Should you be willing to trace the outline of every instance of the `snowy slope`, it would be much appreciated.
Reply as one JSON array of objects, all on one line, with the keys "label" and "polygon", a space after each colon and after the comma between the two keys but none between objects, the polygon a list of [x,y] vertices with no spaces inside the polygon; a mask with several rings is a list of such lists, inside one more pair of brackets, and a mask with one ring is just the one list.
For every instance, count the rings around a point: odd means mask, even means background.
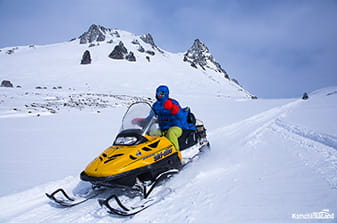
[{"label": "snowy slope", "polygon": [[[248,98],[252,97],[248,92],[234,82],[224,78],[224,74],[211,69],[194,68],[187,62],[183,61],[184,53],[171,53],[161,49],[154,44],[152,37],[148,40],[150,34],[140,36],[121,30],[102,31],[103,27],[92,25],[86,33],[94,40],[80,45],[82,38],[78,38],[72,41],[44,46],[23,46],[0,49],[0,80],[10,80],[15,86],[19,85],[27,89],[33,89],[38,86],[50,89],[57,86],[85,91],[94,89],[96,93],[128,94],[139,96],[153,96],[153,89],[160,84],[166,84],[172,87],[175,92],[183,94],[188,94],[217,95],[223,97]],[[134,54],[136,61],[111,59],[109,55],[121,41],[126,49]],[[82,56],[87,49],[91,53],[92,64],[80,65]],[[105,41],[98,41],[97,32],[102,32],[105,37]]]},{"label": "snowy slope", "polygon": [[[7,179],[8,184],[1,184],[0,220],[4,222],[194,222],[335,222],[337,218],[324,220],[318,219],[295,220],[324,210],[332,216],[337,214],[337,133],[336,129],[337,87],[332,87],[313,92],[307,101],[296,99],[270,100],[235,100],[199,95],[199,97],[178,94],[174,96],[184,103],[190,105],[199,118],[205,121],[213,149],[165,184],[174,191],[162,201],[131,218],[121,218],[110,215],[100,208],[95,199],[79,206],[69,209],[56,208],[45,198],[44,194],[62,186],[69,191],[82,189],[85,185],[79,181],[78,175],[88,162],[110,144],[118,130],[121,116],[126,106],[106,108],[99,113],[86,109],[81,112],[63,110],[51,116],[31,116],[21,117],[13,116],[0,118],[2,143],[7,149],[2,151],[1,162],[1,177]],[[67,123],[66,129],[63,123]]]}]

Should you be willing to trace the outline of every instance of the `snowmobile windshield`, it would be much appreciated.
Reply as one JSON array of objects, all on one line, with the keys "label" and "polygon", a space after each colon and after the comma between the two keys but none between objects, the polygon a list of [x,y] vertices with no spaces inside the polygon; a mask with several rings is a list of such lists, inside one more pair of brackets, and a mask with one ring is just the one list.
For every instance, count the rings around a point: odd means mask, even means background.
[{"label": "snowmobile windshield", "polygon": [[127,130],[139,130],[141,135],[152,135],[150,136],[160,135],[160,130],[158,122],[156,117],[153,112],[150,104],[143,102],[138,102],[131,105],[130,106],[124,116],[122,121],[122,125],[120,131],[121,132]]}]

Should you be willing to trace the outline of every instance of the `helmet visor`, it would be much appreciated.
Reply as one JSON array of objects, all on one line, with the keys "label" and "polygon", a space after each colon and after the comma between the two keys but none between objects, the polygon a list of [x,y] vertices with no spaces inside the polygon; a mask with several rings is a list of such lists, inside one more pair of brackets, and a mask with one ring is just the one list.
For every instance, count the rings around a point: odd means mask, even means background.
[{"label": "helmet visor", "polygon": [[158,96],[164,96],[165,94],[165,92],[163,91],[157,91],[156,94]]}]

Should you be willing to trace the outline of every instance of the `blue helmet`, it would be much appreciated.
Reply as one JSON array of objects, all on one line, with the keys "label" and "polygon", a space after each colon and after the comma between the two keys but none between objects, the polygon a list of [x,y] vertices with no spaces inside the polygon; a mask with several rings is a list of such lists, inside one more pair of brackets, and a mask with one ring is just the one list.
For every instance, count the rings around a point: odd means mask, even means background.
[{"label": "blue helmet", "polygon": [[169,90],[167,86],[163,85],[162,85],[158,87],[157,86],[156,93],[156,99],[160,101],[165,100],[169,98]]}]

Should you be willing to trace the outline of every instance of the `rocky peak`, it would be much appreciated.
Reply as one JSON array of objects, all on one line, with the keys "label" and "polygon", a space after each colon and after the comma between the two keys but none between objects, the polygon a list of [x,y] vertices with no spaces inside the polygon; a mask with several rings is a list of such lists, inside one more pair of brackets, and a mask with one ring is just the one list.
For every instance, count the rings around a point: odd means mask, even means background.
[{"label": "rocky peak", "polygon": [[209,51],[205,44],[204,44],[198,39],[196,39],[193,44],[191,48],[184,54],[184,61],[190,63],[192,67],[196,68],[200,67],[204,70],[207,68],[213,70],[217,72],[223,73],[225,78],[229,79],[229,77],[225,70],[223,69],[219,63],[215,61],[212,55]]},{"label": "rocky peak", "polygon": [[163,51],[159,48],[157,46],[154,42],[152,35],[150,33],[140,36],[140,39],[144,41],[144,42],[149,44],[151,45],[153,49],[157,49],[159,52],[163,53]]},{"label": "rocky peak", "polygon": [[87,32],[83,33],[79,38],[80,38],[80,44],[93,43],[91,42],[98,41],[104,41],[106,37],[106,34],[109,30],[102,26],[93,24],[93,25],[90,26]]},{"label": "rocky peak", "polygon": [[193,44],[192,47],[188,50],[191,52],[205,53],[209,53],[209,49],[198,39],[196,39]]},{"label": "rocky peak", "polygon": [[147,34],[145,34],[139,37],[144,41],[144,42],[150,44],[155,47],[156,47],[156,43],[155,45],[152,35],[149,33]]}]

